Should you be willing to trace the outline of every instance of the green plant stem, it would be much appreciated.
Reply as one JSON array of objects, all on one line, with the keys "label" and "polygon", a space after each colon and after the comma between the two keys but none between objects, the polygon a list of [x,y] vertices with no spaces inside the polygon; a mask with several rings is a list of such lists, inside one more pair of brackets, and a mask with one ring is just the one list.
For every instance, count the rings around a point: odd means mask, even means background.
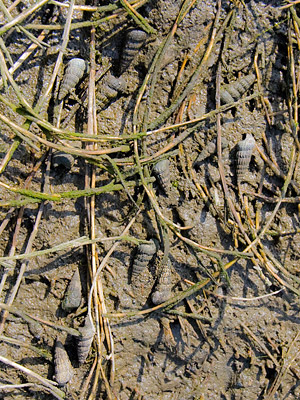
[{"label": "green plant stem", "polygon": [[128,1],[124,0],[120,0],[120,2],[124,8],[127,12],[136,23],[138,25],[149,34],[155,33],[155,29],[151,27],[147,21],[132,7]]},{"label": "green plant stem", "polygon": [[127,235],[122,235],[120,236],[116,236],[104,238],[103,236],[94,239],[90,239],[86,236],[83,236],[74,240],[65,242],[47,249],[36,251],[30,253],[11,256],[0,257],[0,264],[6,261],[13,260],[17,260],[28,259],[48,254],[55,253],[65,250],[69,250],[74,248],[83,247],[83,246],[95,243],[102,243],[112,241],[127,241],[137,245],[141,243],[148,243],[147,240],[138,239],[134,237]]},{"label": "green plant stem", "polygon": [[[12,187],[0,182],[0,186],[9,190],[13,192],[41,201],[46,201],[44,200],[59,202],[64,199],[69,198],[73,199],[85,196],[99,195],[99,194],[108,192],[113,191],[118,191],[123,189],[123,184],[115,184],[112,182],[108,184],[101,187],[96,188],[92,188],[84,190],[78,190],[53,194],[43,193],[30,190],[26,189],[16,188]],[[125,183],[127,187],[133,187],[141,184],[141,181],[130,181]],[[0,206],[4,207],[11,206],[11,202],[0,202]],[[155,181],[155,178],[149,178],[145,181],[151,182]]]}]

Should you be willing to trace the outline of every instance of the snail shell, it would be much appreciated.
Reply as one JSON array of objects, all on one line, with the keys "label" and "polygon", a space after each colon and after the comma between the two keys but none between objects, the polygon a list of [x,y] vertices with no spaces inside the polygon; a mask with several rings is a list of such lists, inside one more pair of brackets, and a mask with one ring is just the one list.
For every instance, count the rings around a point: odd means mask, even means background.
[{"label": "snail shell", "polygon": [[116,97],[117,97],[119,92],[124,92],[126,89],[126,82],[124,78],[122,77],[117,78],[110,74],[109,74],[104,78],[100,93],[97,93],[97,107],[101,109],[102,108],[110,101]]},{"label": "snail shell", "polygon": [[86,64],[85,60],[78,58],[73,58],[68,62],[65,73],[59,92],[58,99],[61,101],[69,92],[69,91],[75,87],[83,76],[86,71]]},{"label": "snail shell", "polygon": [[245,139],[239,142],[237,146],[237,179],[239,183],[243,178],[249,167],[250,162],[253,150],[255,146],[255,140],[254,138],[251,134],[247,134]]},{"label": "snail shell", "polygon": [[86,360],[88,356],[93,340],[95,333],[95,329],[93,324],[88,314],[85,319],[85,323],[84,326],[79,328],[81,335],[78,339],[77,346],[77,348],[78,360],[80,364],[83,364]]},{"label": "snail shell", "polygon": [[71,170],[71,169],[74,164],[74,158],[71,154],[65,153],[61,151],[57,151],[53,153],[51,161],[52,162],[52,166],[56,169],[60,169],[68,171]]},{"label": "snail shell", "polygon": [[133,29],[135,30],[130,30],[127,34],[126,41],[124,49],[122,53],[120,64],[120,74],[122,74],[129,66],[143,45],[147,37],[147,33],[145,31],[137,29]]},{"label": "snail shell", "polygon": [[73,375],[73,369],[67,353],[62,343],[57,339],[55,344],[54,355],[55,377],[56,382],[60,385],[64,385],[70,381]]},{"label": "snail shell", "polygon": [[80,276],[78,268],[77,267],[69,284],[62,302],[62,306],[63,310],[67,311],[71,311],[71,310],[79,307],[81,302],[82,297],[81,294],[81,285]]},{"label": "snail shell", "polygon": [[172,267],[171,266],[171,262],[168,258],[168,261],[166,265],[162,268],[160,275],[158,279],[158,282],[153,293],[151,297],[153,303],[156,305],[160,304],[166,301],[171,297],[171,292],[172,284],[171,275],[172,277],[171,271]]},{"label": "snail shell", "polygon": [[170,189],[170,161],[167,159],[163,160],[162,160],[155,164],[153,171],[154,175],[155,175],[159,185],[164,191],[166,193],[168,193]]},{"label": "snail shell", "polygon": [[152,239],[147,243],[143,243],[138,246],[137,253],[134,260],[132,270],[132,278],[134,278],[138,276],[145,268],[147,268],[150,262],[154,256],[157,250],[157,246],[154,240]]},{"label": "snail shell", "polygon": [[228,84],[221,87],[220,92],[220,98],[222,103],[225,104],[230,103],[236,101],[241,98],[241,97],[252,85],[255,82],[256,78],[255,74],[251,74],[246,76],[245,76],[233,82]]},{"label": "snail shell", "polygon": [[44,331],[44,329],[42,325],[37,321],[32,321],[28,324],[28,328],[31,334],[33,335],[36,340],[40,340],[43,335]]},{"label": "snail shell", "polygon": [[[210,156],[216,153],[217,151],[217,140],[215,139],[207,144],[200,153],[194,163],[196,165],[200,163]],[[221,145],[223,151],[228,145],[228,141],[223,137],[221,139]]]}]

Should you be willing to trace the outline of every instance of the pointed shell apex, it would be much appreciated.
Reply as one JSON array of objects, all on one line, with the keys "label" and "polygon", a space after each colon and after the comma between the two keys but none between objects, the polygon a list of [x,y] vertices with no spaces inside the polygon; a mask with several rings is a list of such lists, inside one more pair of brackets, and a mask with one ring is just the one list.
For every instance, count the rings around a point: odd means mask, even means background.
[{"label": "pointed shell apex", "polygon": [[68,311],[70,311],[79,307],[81,303],[82,296],[81,289],[81,282],[80,277],[79,270],[80,269],[76,268],[70,281],[64,296],[64,298],[62,302],[62,306],[63,310]]},{"label": "pointed shell apex", "polygon": [[84,326],[77,329],[80,331],[81,335],[77,340],[77,346],[78,360],[80,364],[83,364],[86,360],[88,356],[94,337],[95,333],[95,328],[89,316],[88,314],[86,317]]},{"label": "pointed shell apex", "polygon": [[63,386],[69,382],[73,376],[74,371],[73,370],[72,366],[67,353],[63,345],[60,340],[56,339],[54,351],[54,359],[55,375],[55,379],[57,383],[61,386]]},{"label": "pointed shell apex", "polygon": [[75,87],[83,76],[87,69],[87,66],[86,61],[80,58],[72,58],[68,63],[66,67],[64,78],[63,78],[59,92],[58,97],[59,100],[63,100],[69,92],[69,91]]}]

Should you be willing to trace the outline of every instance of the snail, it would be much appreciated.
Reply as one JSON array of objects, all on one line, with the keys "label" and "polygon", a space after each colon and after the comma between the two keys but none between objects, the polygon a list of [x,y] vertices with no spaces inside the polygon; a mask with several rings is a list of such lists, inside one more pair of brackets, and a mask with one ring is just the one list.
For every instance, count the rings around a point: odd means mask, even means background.
[{"label": "snail", "polygon": [[160,304],[168,300],[171,296],[172,281],[171,278],[171,262],[168,258],[167,264],[162,267],[155,290],[152,294],[151,298],[153,303],[156,305]]},{"label": "snail", "polygon": [[77,267],[69,284],[62,302],[62,306],[63,310],[67,311],[71,311],[73,309],[78,308],[81,302],[81,285],[80,276],[78,268]]},{"label": "snail", "polygon": [[44,332],[44,328],[43,327],[38,321],[33,320],[28,324],[28,328],[30,332],[34,337],[36,340],[40,340],[42,337]]},{"label": "snail", "polygon": [[57,339],[56,338],[54,353],[55,381],[61,386],[62,386],[68,383],[71,379],[73,375],[73,369],[67,353],[62,343]]},{"label": "snail", "polygon": [[235,81],[226,85],[222,86],[220,90],[220,98],[222,103],[225,104],[237,101],[252,85],[255,81],[256,77],[255,74],[252,74],[242,77]]},{"label": "snail", "polygon": [[132,270],[132,278],[136,277],[143,272],[145,268],[147,268],[150,262],[154,256],[157,250],[157,246],[154,240],[152,239],[147,243],[143,243],[138,246],[137,253],[134,260]]},{"label": "snail", "polygon": [[237,152],[236,156],[237,162],[237,181],[240,182],[244,177],[249,167],[250,162],[253,150],[255,146],[255,140],[254,138],[251,134],[247,134],[245,139],[241,141],[237,144]]},{"label": "snail", "polygon": [[73,58],[68,62],[63,80],[61,84],[58,96],[58,98],[60,101],[64,99],[69,92],[75,87],[83,76],[86,71],[87,68],[85,60],[84,60],[80,58]]},{"label": "snail", "polygon": [[122,53],[120,64],[120,74],[124,73],[131,63],[143,45],[147,37],[147,33],[145,31],[137,29],[133,29],[128,32],[127,35],[124,49]]},{"label": "snail", "polygon": [[155,175],[159,185],[167,195],[170,189],[170,161],[167,159],[164,160],[162,160],[155,164],[153,171],[154,175]]},{"label": "snail", "polygon": [[[216,153],[217,153],[217,140],[215,139],[206,144],[206,145],[200,153],[196,159],[194,163],[194,166],[196,166],[206,159],[207,158]],[[223,151],[228,145],[228,141],[223,137],[221,139],[221,145]]]},{"label": "snail", "polygon": [[85,319],[85,323],[84,326],[79,328],[81,335],[78,339],[77,346],[78,360],[80,364],[83,364],[86,360],[88,356],[93,340],[95,333],[95,329],[93,324],[88,314]]},{"label": "snail", "polygon": [[119,92],[124,92],[126,89],[126,83],[123,77],[121,77],[117,78],[110,74],[108,74],[103,80],[102,84],[101,89],[97,94],[96,99],[97,97],[97,108],[104,108],[105,105],[114,98],[117,97]]},{"label": "snail", "polygon": [[61,151],[57,151],[52,154],[52,156],[51,161],[52,165],[55,170],[62,170],[63,172],[71,170],[71,169],[74,164],[74,158],[71,154],[65,153]]}]

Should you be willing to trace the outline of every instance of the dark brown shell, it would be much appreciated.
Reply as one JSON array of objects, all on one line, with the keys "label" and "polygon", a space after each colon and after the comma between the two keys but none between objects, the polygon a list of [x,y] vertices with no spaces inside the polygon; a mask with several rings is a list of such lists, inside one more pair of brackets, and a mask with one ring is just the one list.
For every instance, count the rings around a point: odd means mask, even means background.
[{"label": "dark brown shell", "polygon": [[124,78],[122,77],[117,78],[110,74],[108,74],[103,80],[102,85],[100,90],[97,94],[97,108],[101,109],[102,108],[113,99],[118,96],[118,93],[123,92],[126,90],[126,82]]},{"label": "dark brown shell", "polygon": [[236,101],[241,98],[241,97],[252,85],[255,82],[256,78],[255,74],[251,74],[246,76],[245,76],[233,82],[228,84],[221,87],[220,92],[220,98],[222,103],[225,104],[230,103]]},{"label": "dark brown shell", "polygon": [[[194,163],[196,165],[200,163],[207,158],[217,152],[217,140],[215,139],[207,144],[200,153]],[[221,139],[221,145],[222,149],[225,149],[228,145],[228,141],[223,137]]]},{"label": "dark brown shell", "polygon": [[172,278],[171,280],[172,275],[171,268],[172,270],[171,262],[168,258],[168,261],[165,266],[161,269],[160,275],[158,279],[158,282],[153,293],[151,297],[152,301],[155,305],[160,304],[168,300],[171,296],[172,282]]},{"label": "dark brown shell", "polygon": [[170,162],[168,159],[164,159],[155,164],[154,169],[153,167],[153,172],[157,180],[159,185],[164,191],[167,194],[170,190],[171,183],[170,182]]},{"label": "dark brown shell", "polygon": [[134,29],[135,30],[130,30],[127,34],[126,41],[124,49],[122,53],[120,64],[120,74],[121,74],[126,71],[129,66],[139,51],[142,47],[147,37],[147,33],[146,32],[142,30]]},{"label": "dark brown shell", "polygon": [[77,267],[69,284],[62,302],[62,308],[66,311],[70,311],[79,307],[81,302],[82,297],[81,292],[81,285],[80,276],[78,268]]},{"label": "dark brown shell", "polygon": [[93,324],[88,314],[85,319],[85,323],[84,326],[79,328],[81,335],[78,339],[77,344],[77,348],[78,360],[80,364],[83,364],[86,360],[88,356],[93,340],[95,333],[95,329]]},{"label": "dark brown shell", "polygon": [[65,153],[61,151],[56,151],[52,154],[52,158],[51,160],[53,168],[55,168],[57,170],[61,170],[70,171],[74,164],[74,158],[71,154]]},{"label": "dark brown shell", "polygon": [[83,76],[86,71],[86,61],[80,58],[73,58],[68,62],[65,73],[59,92],[58,99],[61,100],[69,93],[69,91],[75,87]]},{"label": "dark brown shell", "polygon": [[236,156],[237,160],[237,179],[239,183],[242,180],[249,168],[249,166],[253,150],[255,146],[255,141],[254,137],[250,134],[247,134],[245,139],[239,142],[237,146],[237,152]]},{"label": "dark brown shell", "polygon": [[54,355],[55,378],[56,382],[61,386],[67,384],[71,379],[73,375],[73,369],[67,353],[62,343],[57,339],[55,344]]},{"label": "dark brown shell", "polygon": [[133,263],[132,272],[132,278],[133,278],[139,275],[146,268],[147,268],[150,262],[156,253],[157,251],[157,246],[154,240],[152,239],[147,243],[143,243],[138,246],[137,252]]}]

